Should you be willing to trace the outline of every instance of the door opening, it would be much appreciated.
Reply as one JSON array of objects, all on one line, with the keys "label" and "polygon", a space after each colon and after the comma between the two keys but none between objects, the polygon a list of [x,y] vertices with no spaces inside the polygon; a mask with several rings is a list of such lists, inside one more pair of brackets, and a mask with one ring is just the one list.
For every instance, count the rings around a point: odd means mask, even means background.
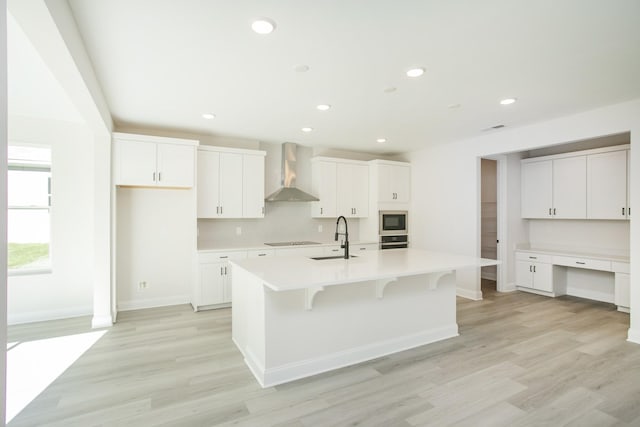
[{"label": "door opening", "polygon": [[[481,258],[498,259],[498,185],[498,180],[497,161],[483,158],[481,162]],[[498,282],[497,266],[490,266],[481,268],[481,290],[483,294],[486,292],[495,292],[499,289]]]}]

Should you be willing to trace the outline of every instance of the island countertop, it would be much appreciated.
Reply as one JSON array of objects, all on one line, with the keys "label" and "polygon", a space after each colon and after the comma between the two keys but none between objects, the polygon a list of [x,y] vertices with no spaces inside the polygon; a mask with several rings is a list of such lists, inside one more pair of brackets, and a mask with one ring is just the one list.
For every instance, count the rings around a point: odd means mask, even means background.
[{"label": "island countertop", "polygon": [[373,280],[386,279],[470,268],[476,268],[498,264],[498,261],[448,253],[410,249],[397,249],[393,250],[381,250],[358,255],[347,260],[343,258],[335,259],[316,260],[302,256],[259,258],[228,261],[235,267],[243,269],[259,278],[265,286],[274,291],[289,291]]}]

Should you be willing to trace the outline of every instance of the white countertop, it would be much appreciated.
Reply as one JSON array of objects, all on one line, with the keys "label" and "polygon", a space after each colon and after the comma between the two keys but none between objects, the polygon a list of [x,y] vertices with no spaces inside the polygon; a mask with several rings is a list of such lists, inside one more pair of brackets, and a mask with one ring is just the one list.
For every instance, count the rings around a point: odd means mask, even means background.
[{"label": "white countertop", "polygon": [[[340,245],[340,241],[333,241],[329,242],[319,242],[316,244],[294,245],[278,246],[271,246],[263,243],[249,244],[230,244],[222,245],[210,244],[208,243],[198,247],[198,252],[214,252],[225,251],[248,250],[282,249],[301,248],[308,248],[328,246],[335,246]],[[380,242],[370,241],[361,241],[351,242],[350,240],[350,246],[366,244],[377,244]]]},{"label": "white countertop", "polygon": [[335,285],[381,279],[385,279],[469,268],[475,268],[498,264],[499,261],[459,255],[413,249],[395,249],[369,252],[347,260],[343,259],[313,260],[307,257],[293,256],[231,260],[230,262],[234,268],[241,268],[261,279],[266,287],[274,291],[286,291]]},{"label": "white countertop", "polygon": [[574,250],[569,248],[561,249],[538,247],[528,247],[526,248],[522,248],[516,249],[516,252],[536,253],[550,255],[570,256],[612,261],[616,262],[629,263],[631,258],[628,256],[597,253],[582,251],[578,249]]}]

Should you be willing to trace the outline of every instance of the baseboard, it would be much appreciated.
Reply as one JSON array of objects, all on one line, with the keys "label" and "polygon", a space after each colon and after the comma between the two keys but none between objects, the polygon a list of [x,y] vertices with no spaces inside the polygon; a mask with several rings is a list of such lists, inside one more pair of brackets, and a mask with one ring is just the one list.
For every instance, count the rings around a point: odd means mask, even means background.
[{"label": "baseboard", "polygon": [[12,314],[13,313],[7,313],[7,325],[13,325],[45,321],[86,316],[93,314],[93,306],[88,306],[86,307],[75,307],[53,310]]},{"label": "baseboard", "polygon": [[92,319],[92,328],[95,329],[102,328],[111,327],[114,323],[112,318],[111,315],[98,316],[94,315]]},{"label": "baseboard", "polygon": [[516,284],[512,282],[513,283],[508,283],[500,287],[502,288],[498,289],[498,292],[514,292],[518,289],[516,289]]},{"label": "baseboard", "polygon": [[263,388],[285,383],[363,362],[416,347],[458,336],[458,328],[456,323],[444,327],[363,346],[348,350],[334,353],[324,356],[265,369],[252,353],[241,350],[249,368]]},{"label": "baseboard", "polygon": [[638,344],[640,344],[640,330],[636,330],[631,328],[629,328],[627,341]]},{"label": "baseboard", "polygon": [[150,308],[184,304],[190,304],[191,300],[190,295],[180,295],[168,297],[144,299],[124,301],[117,302],[117,311],[127,311]]},{"label": "baseboard", "polygon": [[459,288],[456,288],[456,294],[457,296],[472,300],[482,300],[482,292],[478,290],[471,290]]}]

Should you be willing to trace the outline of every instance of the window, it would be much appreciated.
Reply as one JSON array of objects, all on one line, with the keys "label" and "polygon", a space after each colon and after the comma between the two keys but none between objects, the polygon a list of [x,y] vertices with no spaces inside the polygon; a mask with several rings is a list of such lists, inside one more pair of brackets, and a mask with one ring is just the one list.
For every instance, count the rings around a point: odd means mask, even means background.
[{"label": "window", "polygon": [[51,197],[51,148],[9,145],[8,150],[8,269],[10,274],[40,273],[51,270],[50,253],[50,219]]}]

